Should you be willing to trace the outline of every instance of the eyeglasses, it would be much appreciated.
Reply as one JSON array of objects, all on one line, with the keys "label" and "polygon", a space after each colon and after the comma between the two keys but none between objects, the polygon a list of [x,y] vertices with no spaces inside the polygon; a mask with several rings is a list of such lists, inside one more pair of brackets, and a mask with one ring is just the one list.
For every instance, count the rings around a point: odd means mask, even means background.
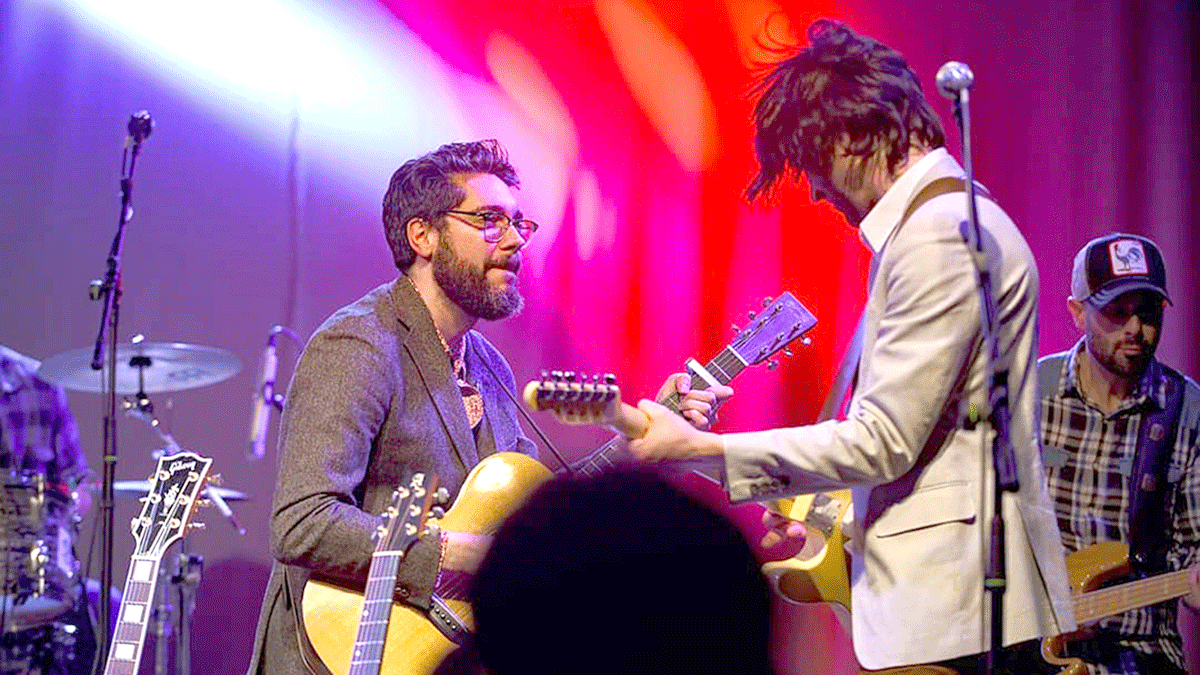
[{"label": "eyeglasses", "polygon": [[[494,211],[465,211],[449,209],[442,213],[463,216],[470,216],[472,220],[464,218],[462,220],[473,227],[482,231],[484,240],[489,243],[496,243],[502,240],[509,227],[514,227],[523,240],[528,241],[531,236],[538,228],[538,224],[532,220],[524,219],[514,219],[502,212]],[[483,223],[477,223],[472,219],[478,219]]]}]

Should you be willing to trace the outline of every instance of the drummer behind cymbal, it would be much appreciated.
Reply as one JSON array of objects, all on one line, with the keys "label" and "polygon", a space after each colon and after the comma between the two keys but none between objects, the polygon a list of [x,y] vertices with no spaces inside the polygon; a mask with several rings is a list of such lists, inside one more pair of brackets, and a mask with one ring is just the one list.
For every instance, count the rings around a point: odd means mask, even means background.
[{"label": "drummer behind cymbal", "polygon": [[70,410],[64,389],[36,377],[38,361],[0,344],[0,468],[6,468],[13,475],[42,475],[50,484],[60,487],[64,492],[78,494],[79,502],[75,508],[77,516],[82,516],[91,501],[86,489],[76,489],[92,475],[80,446],[78,428]]}]

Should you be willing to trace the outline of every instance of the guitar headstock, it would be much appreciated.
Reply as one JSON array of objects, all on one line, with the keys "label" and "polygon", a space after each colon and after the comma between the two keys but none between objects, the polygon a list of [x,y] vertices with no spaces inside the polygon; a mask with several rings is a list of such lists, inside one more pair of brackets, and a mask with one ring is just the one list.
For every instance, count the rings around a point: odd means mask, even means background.
[{"label": "guitar headstock", "polygon": [[448,499],[448,493],[443,489],[438,488],[436,474],[428,478],[425,473],[414,473],[393,492],[388,505],[382,515],[383,520],[372,536],[376,544],[375,553],[398,551],[404,551],[423,534],[425,523],[431,513],[440,509]]},{"label": "guitar headstock", "polygon": [[212,460],[190,452],[184,452],[169,456],[164,456],[159,459],[149,492],[144,499],[140,515],[131,522],[135,543],[135,555],[160,557],[171,544],[185,535],[199,495],[207,480]]},{"label": "guitar headstock", "polygon": [[748,365],[753,365],[763,362],[811,329],[817,322],[816,317],[789,292],[785,292],[772,302],[764,301],[765,309],[760,313],[750,313],[751,323],[739,332],[728,348],[732,351]]},{"label": "guitar headstock", "polygon": [[535,411],[552,411],[560,422],[577,425],[610,425],[617,420],[621,404],[621,394],[614,375],[610,374],[580,377],[571,371],[543,371],[541,379],[529,382],[524,389],[523,397],[528,406]]}]

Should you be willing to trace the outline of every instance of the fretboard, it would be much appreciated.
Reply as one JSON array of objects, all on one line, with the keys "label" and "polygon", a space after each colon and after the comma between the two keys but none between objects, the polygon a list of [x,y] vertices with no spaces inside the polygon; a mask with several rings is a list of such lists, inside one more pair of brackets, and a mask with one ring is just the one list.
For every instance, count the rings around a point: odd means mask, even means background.
[{"label": "fretboard", "polygon": [[104,673],[106,675],[136,675],[149,619],[153,606],[160,562],[158,557],[135,556],[131,560],[115,630],[113,635]]},{"label": "fretboard", "polygon": [[1074,601],[1077,624],[1082,624],[1186,595],[1189,591],[1188,576],[1189,570],[1186,569],[1149,577],[1094,591],[1084,593],[1076,597]]},{"label": "fretboard", "polygon": [[[624,448],[623,437],[616,436],[605,443],[587,457],[572,465],[571,470],[582,475],[593,475],[612,467],[623,458]],[[729,384],[747,365],[730,347],[726,347],[704,367],[721,385]],[[680,412],[680,399],[677,392],[672,392],[657,402],[676,413]],[[693,373],[690,384],[691,388],[706,388],[711,385],[707,380]]]},{"label": "fretboard", "polygon": [[373,554],[364,595],[364,601],[348,675],[378,675],[386,642],[394,593],[400,562],[404,555],[404,551],[382,551]]}]

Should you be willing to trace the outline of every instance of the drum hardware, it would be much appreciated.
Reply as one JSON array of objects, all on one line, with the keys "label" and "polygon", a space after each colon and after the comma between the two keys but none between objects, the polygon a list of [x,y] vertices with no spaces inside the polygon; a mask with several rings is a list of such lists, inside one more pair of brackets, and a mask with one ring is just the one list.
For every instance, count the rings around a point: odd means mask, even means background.
[{"label": "drum hardware", "polygon": [[0,675],[55,675],[65,672],[68,667],[77,657],[76,651],[78,627],[74,624],[55,621],[50,624],[0,636]]},{"label": "drum hardware", "polygon": [[158,596],[152,612],[153,629],[156,637],[154,675],[166,675],[169,671],[168,646],[173,637],[175,644],[174,672],[180,675],[191,675],[190,660],[191,619],[194,612],[196,595],[201,579],[203,564],[203,556],[189,553],[184,539],[172,565],[162,565],[159,570]]},{"label": "drum hardware", "polygon": [[72,550],[74,530],[70,495],[49,484],[43,474],[12,475],[0,490],[0,530],[3,541],[0,564],[3,586],[0,590],[0,634],[16,633],[47,625],[70,610],[78,599],[78,577],[79,567]]},{"label": "drum hardware", "polygon": [[[154,407],[148,395],[140,394],[134,399],[124,399],[123,408],[126,415],[149,425],[167,446],[150,452],[155,461],[164,455],[177,454],[184,451],[179,444],[154,415]],[[249,498],[244,493],[218,488],[222,477],[215,475],[209,479],[210,485],[205,486],[202,496],[210,501],[231,524],[241,537],[246,534],[246,529],[242,526],[229,506],[227,500],[243,500]],[[151,488],[148,480],[143,482],[131,481],[114,481],[114,492],[132,492],[136,494],[144,494]],[[125,489],[118,489],[119,484]]]},{"label": "drum hardware", "polygon": [[[182,343],[150,343],[141,335],[136,335],[127,343],[118,345],[112,335],[113,325],[108,336],[107,367],[101,370],[93,349],[78,349],[62,353],[43,361],[37,376],[70,390],[107,394],[110,398],[110,412],[105,419],[105,465],[101,507],[104,530],[102,537],[101,585],[111,587],[113,494],[135,491],[139,496],[148,493],[148,482],[115,480],[116,445],[116,393],[125,396],[120,407],[126,415],[150,425],[165,445],[152,453],[155,458],[181,452],[181,446],[156,418],[150,395],[202,387],[229,379],[241,369],[240,361],[227,350]],[[188,556],[176,564],[179,571],[170,576],[169,590],[163,590],[164,603],[169,602],[170,594],[176,594],[187,601],[180,604],[189,610],[178,615],[174,625],[178,626],[176,669],[183,674],[188,672],[190,610],[199,580],[200,556]],[[244,493],[209,486],[202,494],[223,514],[241,536],[247,532],[226,502],[248,498]],[[108,624],[102,621],[101,632],[97,637],[100,664],[104,662],[110,637]],[[101,614],[110,614],[111,598],[102,596]],[[170,633],[170,623],[160,626],[165,636]],[[156,664],[156,673],[165,672],[165,665]],[[164,613],[164,621],[170,621],[169,613]]]},{"label": "drum hardware", "polygon": [[[240,370],[240,361],[231,353],[225,350],[182,343],[148,343],[140,333],[124,344],[117,341],[120,289],[120,265],[125,223],[131,210],[126,200],[133,167],[131,160],[128,177],[122,179],[122,216],[108,259],[108,273],[104,282],[93,284],[93,298],[105,301],[99,333],[93,349],[78,349],[53,356],[42,363],[37,373],[40,378],[72,390],[104,394],[107,403],[102,429],[104,460],[100,495],[100,581],[103,588],[112,586],[114,523],[114,503],[112,487],[115,480],[118,454],[117,433],[117,394],[136,396],[133,408],[143,409],[149,394],[191,389],[223,381]],[[111,637],[109,623],[101,622],[97,638],[98,664],[105,661]],[[221,497],[213,500],[240,532],[245,533]],[[107,616],[111,613],[111,600],[105,593],[101,599],[100,614]]]}]

